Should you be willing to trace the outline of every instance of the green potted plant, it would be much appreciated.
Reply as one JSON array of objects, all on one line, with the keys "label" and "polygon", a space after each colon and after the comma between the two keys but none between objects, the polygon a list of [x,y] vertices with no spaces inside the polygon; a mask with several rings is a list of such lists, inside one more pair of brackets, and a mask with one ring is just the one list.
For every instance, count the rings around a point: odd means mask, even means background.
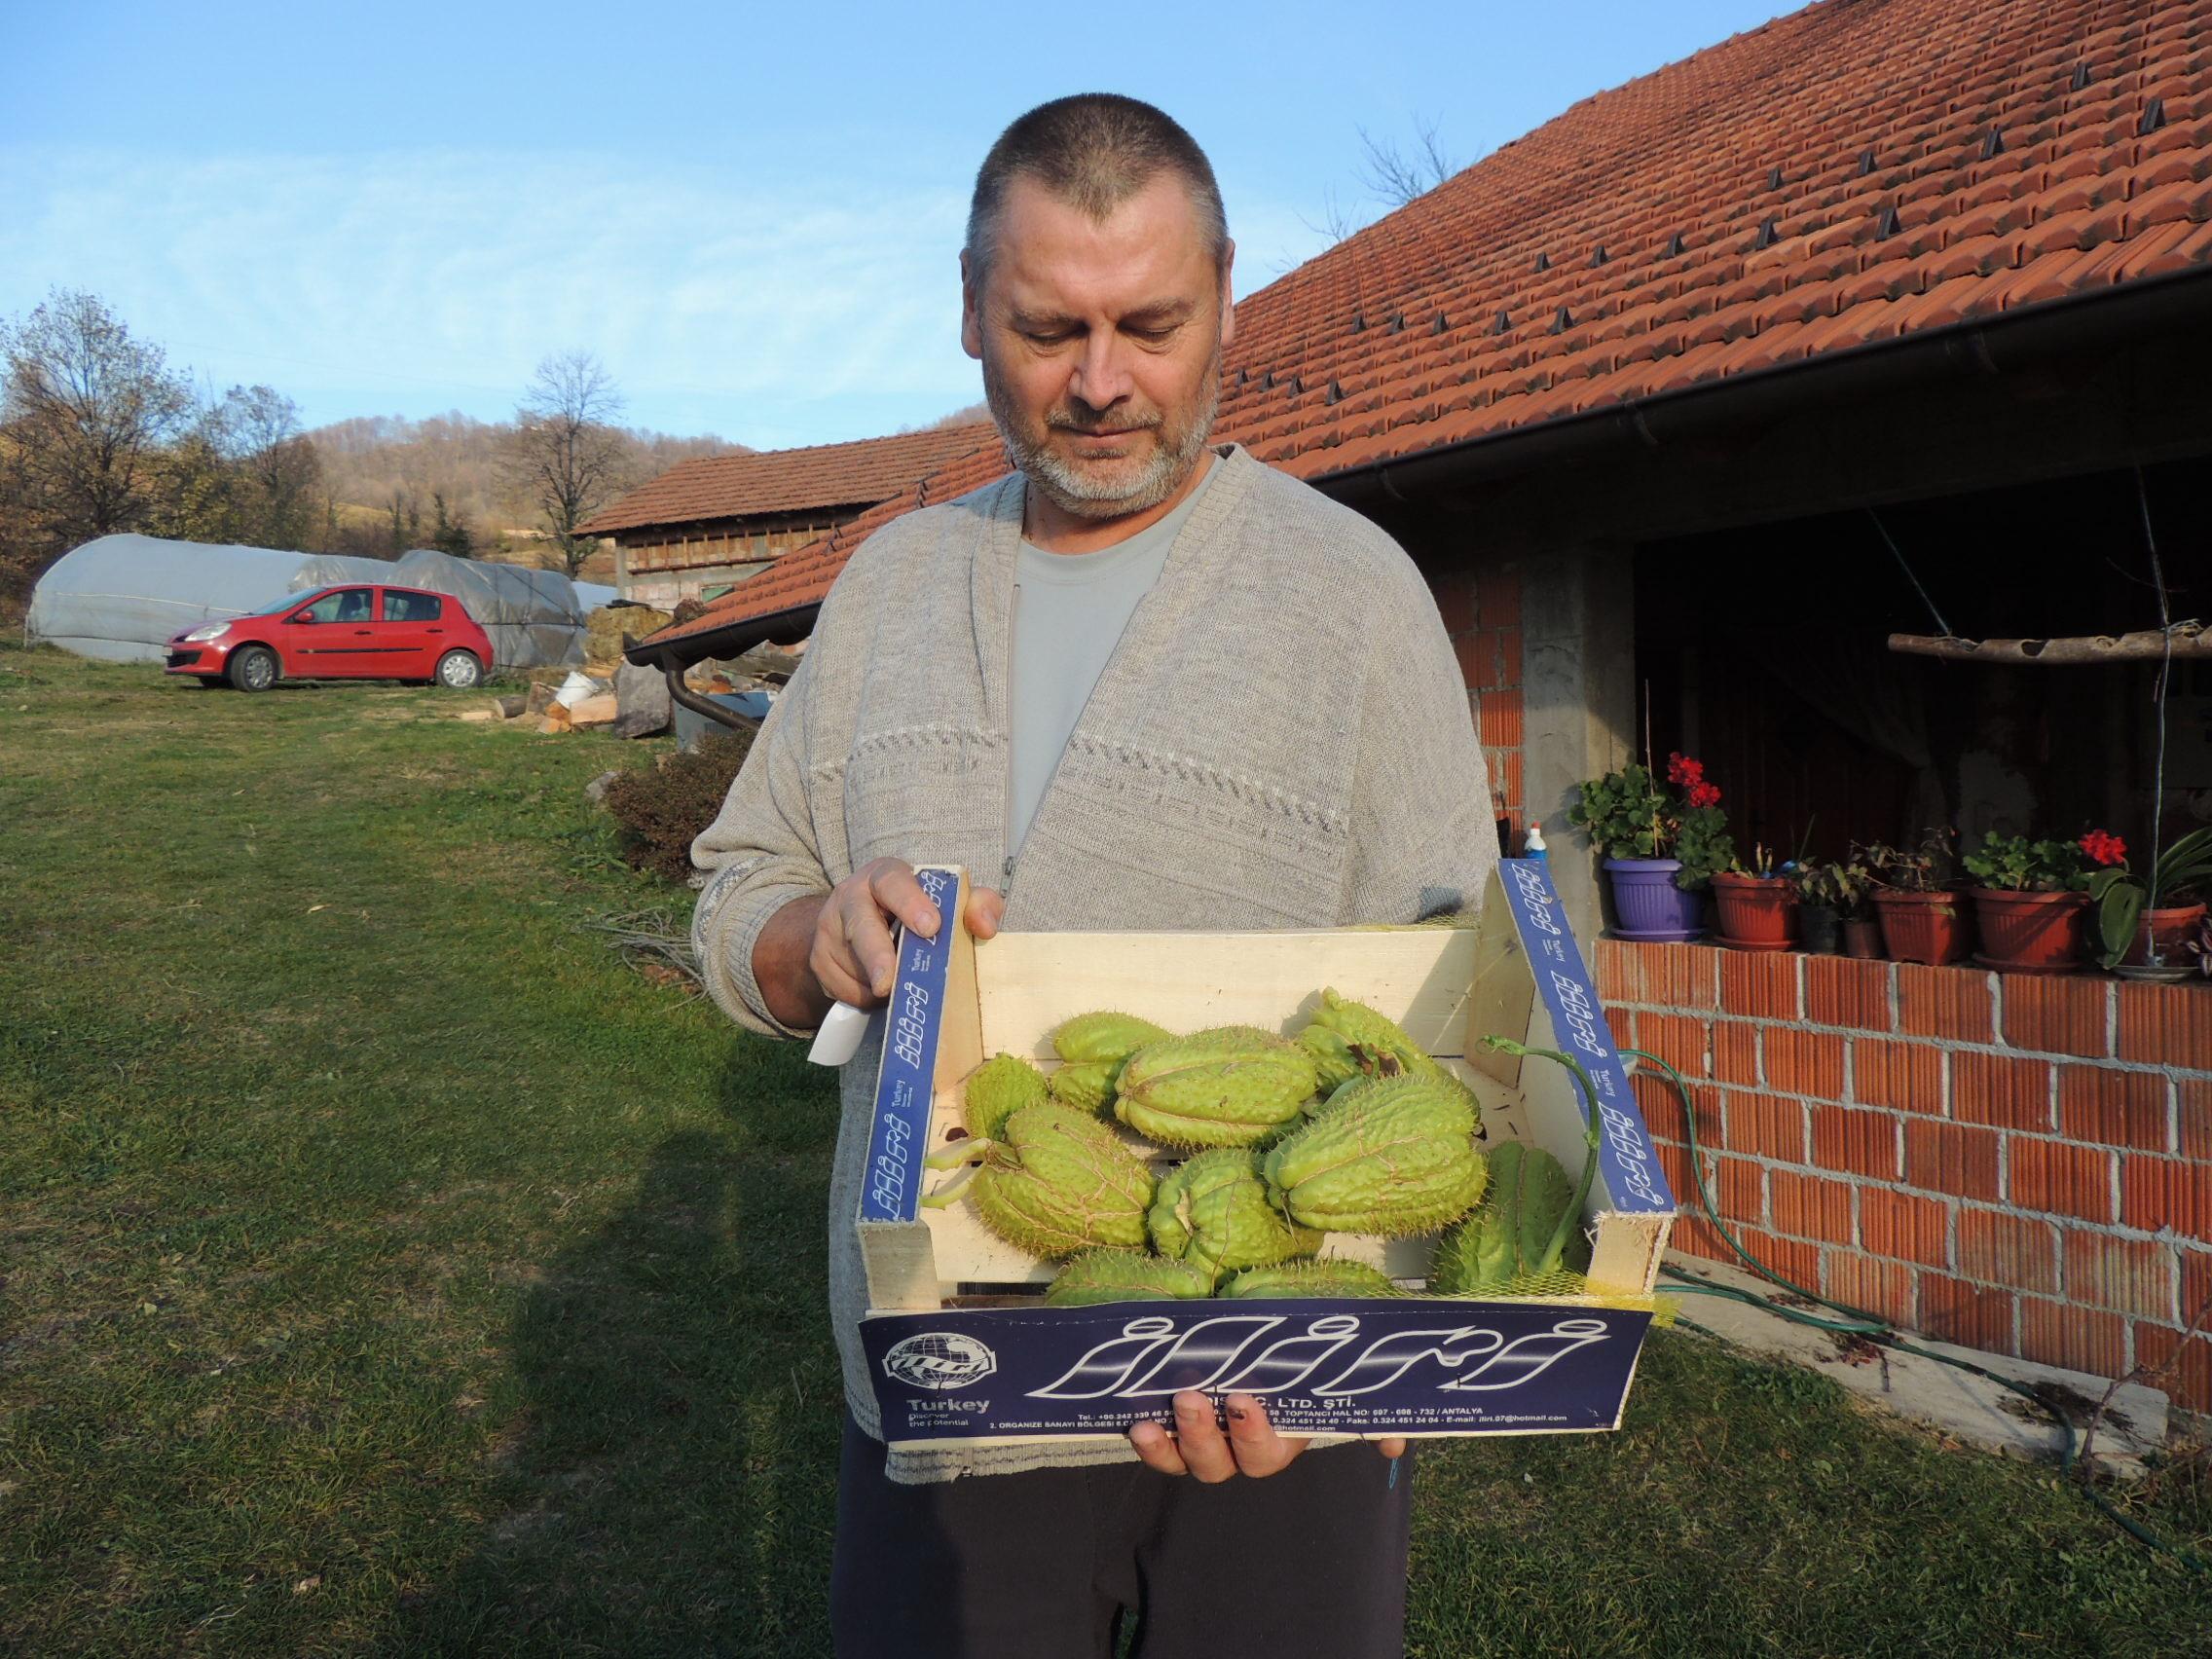
[{"label": "green potted plant", "polygon": [[1719,942],[1732,948],[1767,952],[1790,949],[1796,932],[1798,893],[1789,877],[1775,872],[1773,850],[1755,843],[1749,863],[1738,857],[1727,869],[1711,876],[1718,920]]},{"label": "green potted plant", "polygon": [[1701,762],[1675,753],[1664,783],[1645,766],[1634,763],[1578,786],[1580,799],[1567,814],[1603,854],[1614,901],[1618,938],[1647,940],[1684,941],[1702,935],[1702,895],[1714,871],[1729,866],[1734,855],[1718,806],[1721,791],[1705,779]]},{"label": "green potted plant", "polygon": [[2080,842],[1998,835],[1993,830],[1962,862],[1976,884],[1966,889],[1973,903],[1982,947],[1975,959],[1989,968],[2015,973],[2064,974],[2075,970],[2082,952],[2081,922],[2088,904],[2089,861]]},{"label": "green potted plant", "polygon": [[1798,864],[1791,874],[1799,902],[1799,927],[1806,951],[1872,958],[1879,956],[1879,933],[1870,905],[1871,877],[1862,865],[1811,859]]},{"label": "green potted plant", "polygon": [[1871,896],[1886,955],[1900,962],[1942,964],[1962,960],[1969,951],[1967,909],[1953,886],[1956,865],[1954,832],[1946,829],[1929,830],[1915,847],[1907,848],[1882,843],[1853,846],[1852,861],[1864,866],[1872,876]]},{"label": "green potted plant", "polygon": [[2106,969],[2146,969],[2157,973],[2188,970],[2185,950],[2206,916],[2205,894],[2212,889],[2212,825],[2182,835],[2156,856],[2149,875],[2134,871],[2126,862],[2124,841],[2100,830],[2084,834],[2079,845],[2090,863],[2099,866],[2088,875],[2086,893],[2097,913],[2094,955]]}]

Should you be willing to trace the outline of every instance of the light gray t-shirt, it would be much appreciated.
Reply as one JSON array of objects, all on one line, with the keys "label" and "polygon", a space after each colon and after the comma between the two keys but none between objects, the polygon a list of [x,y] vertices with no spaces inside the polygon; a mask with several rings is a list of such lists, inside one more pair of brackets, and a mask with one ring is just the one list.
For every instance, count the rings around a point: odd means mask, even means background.
[{"label": "light gray t-shirt", "polygon": [[1058,555],[1022,541],[1017,554],[1011,634],[1010,726],[1008,849],[1015,856],[1085,706],[1136,608],[1158,579],[1177,534],[1221,469],[1215,462],[1184,499],[1164,517],[1119,543],[1090,553]]}]

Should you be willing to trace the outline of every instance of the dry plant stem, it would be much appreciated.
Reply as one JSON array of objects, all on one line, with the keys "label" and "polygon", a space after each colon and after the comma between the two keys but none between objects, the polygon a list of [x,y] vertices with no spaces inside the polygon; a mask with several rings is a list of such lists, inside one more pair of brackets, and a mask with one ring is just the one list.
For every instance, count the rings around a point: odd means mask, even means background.
[{"label": "dry plant stem", "polygon": [[2194,1312],[2172,1353],[2165,1361],[2155,1367],[2140,1363],[2110,1382],[2095,1407],[2083,1431],[2078,1465],[2085,1482],[2089,1477],[2095,1433],[2119,1388],[2129,1383],[2149,1384],[2166,1380],[2176,1371],[2189,1343],[2212,1316],[2212,1295],[2207,1295]]}]

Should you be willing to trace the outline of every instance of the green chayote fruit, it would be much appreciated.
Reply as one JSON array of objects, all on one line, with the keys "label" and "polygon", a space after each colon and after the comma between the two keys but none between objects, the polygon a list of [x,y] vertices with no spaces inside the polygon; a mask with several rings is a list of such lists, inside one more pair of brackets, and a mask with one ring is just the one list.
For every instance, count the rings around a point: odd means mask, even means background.
[{"label": "green chayote fruit", "polygon": [[1171,1036],[1162,1027],[1130,1014],[1110,1011],[1080,1014],[1062,1023],[1053,1034],[1053,1046],[1063,1064],[1050,1079],[1051,1096],[1064,1104],[1094,1113],[1103,1113],[1115,1098],[1117,1079],[1125,1060],[1140,1048]]},{"label": "green chayote fruit", "polygon": [[1454,1079],[1410,1075],[1371,1080],[1267,1152],[1262,1166],[1272,1198],[1293,1221],[1324,1231],[1403,1235],[1434,1231],[1462,1215],[1480,1199],[1487,1177],[1484,1159],[1471,1142],[1477,1117],[1472,1098]]},{"label": "green chayote fruit", "polygon": [[1211,1286],[1207,1276],[1182,1262],[1171,1261],[1131,1249],[1094,1249],[1073,1257],[1064,1265],[1047,1291],[1044,1300],[1050,1306],[1082,1306],[1124,1301],[1195,1299],[1207,1297]]},{"label": "green chayote fruit", "polygon": [[967,1078],[964,1089],[964,1117],[971,1134],[986,1139],[997,1139],[1013,1111],[1048,1099],[1046,1077],[1035,1065],[1018,1055],[1002,1053],[985,1062]]},{"label": "green chayote fruit", "polygon": [[1394,1296],[1400,1294],[1387,1276],[1370,1266],[1346,1260],[1304,1260],[1241,1271],[1225,1281],[1217,1294],[1228,1299],[1370,1297]]},{"label": "green chayote fruit", "polygon": [[1303,1104],[1314,1091],[1314,1066],[1310,1054],[1299,1045],[1252,1026],[1227,1026],[1153,1043],[1128,1057],[1119,1079],[1114,1114],[1140,1133],[1166,1145],[1188,1147],[1249,1146],[1272,1137],[1282,1125],[1298,1118]]},{"label": "green chayote fruit", "polygon": [[1573,1184],[1561,1162],[1545,1150],[1509,1142],[1493,1148],[1489,1155],[1491,1182],[1482,1203],[1441,1240],[1429,1280],[1430,1289],[1445,1294],[1475,1294],[1497,1291],[1519,1280],[1563,1269],[1579,1272],[1588,1269],[1589,1241],[1578,1226],[1567,1227],[1559,1258],[1551,1258],[1548,1251],[1574,1198]]},{"label": "green chayote fruit", "polygon": [[1147,1220],[1154,1246],[1164,1256],[1180,1260],[1206,1276],[1209,1284],[1224,1272],[1272,1264],[1315,1252],[1323,1241],[1321,1233],[1293,1224],[1268,1201],[1267,1187],[1258,1172],[1258,1155],[1243,1148],[1221,1148],[1198,1153],[1159,1181]]},{"label": "green chayote fruit", "polygon": [[1050,1102],[1022,1106],[1009,1117],[999,1137],[988,1146],[982,1166],[967,1187],[982,1219],[997,1235],[1037,1257],[1053,1258],[1099,1246],[1142,1247],[1146,1239],[1144,1217],[1155,1188],[1150,1170],[1111,1128],[1086,1114]]}]

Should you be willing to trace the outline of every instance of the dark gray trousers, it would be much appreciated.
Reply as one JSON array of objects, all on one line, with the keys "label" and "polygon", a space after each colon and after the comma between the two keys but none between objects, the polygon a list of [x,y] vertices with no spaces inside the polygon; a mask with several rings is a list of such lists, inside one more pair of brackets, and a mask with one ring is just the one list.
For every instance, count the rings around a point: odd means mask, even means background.
[{"label": "dark gray trousers", "polygon": [[1136,1621],[1135,1659],[1276,1659],[1295,1653],[1325,1659],[1401,1659],[1413,1456],[1391,1461],[1364,1443],[1310,1451],[1275,1476],[1207,1485],[1128,1463],[903,1486],[885,1479],[883,1447],[845,1418],[831,1586],[831,1622],[840,1659],[1111,1659],[1120,1631]]}]

